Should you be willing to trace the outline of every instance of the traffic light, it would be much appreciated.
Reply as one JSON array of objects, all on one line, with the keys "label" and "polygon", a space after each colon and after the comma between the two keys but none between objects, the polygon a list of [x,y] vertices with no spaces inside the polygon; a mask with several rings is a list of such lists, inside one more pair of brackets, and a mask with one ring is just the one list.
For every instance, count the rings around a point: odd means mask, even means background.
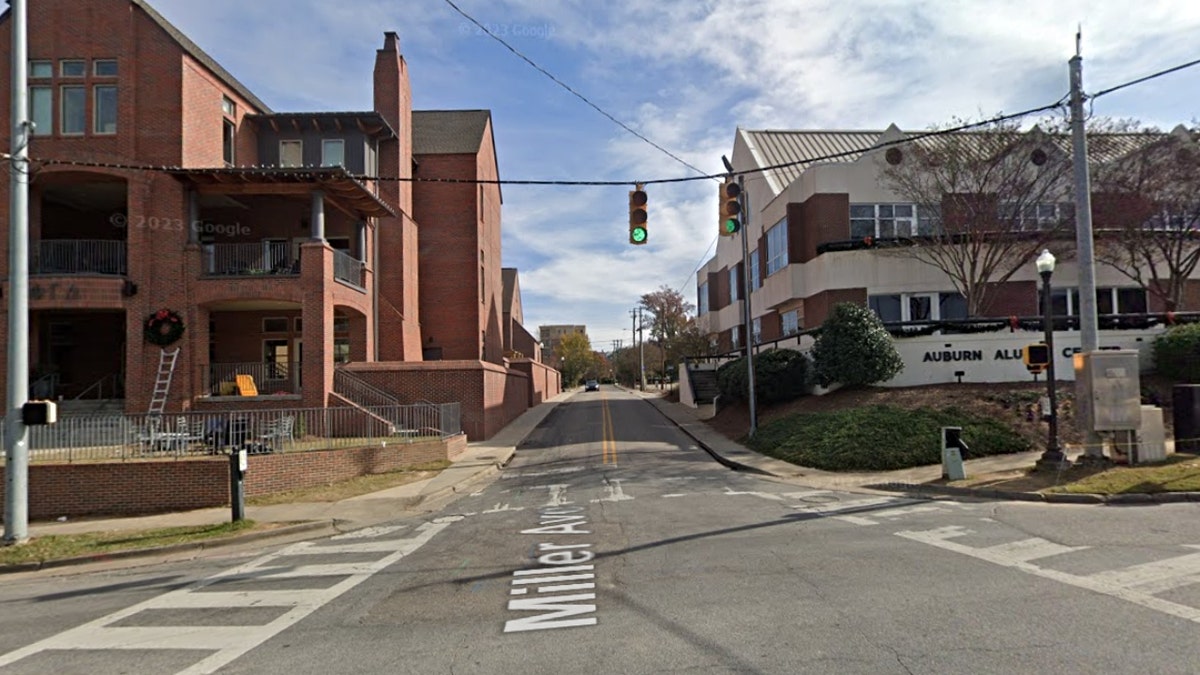
[{"label": "traffic light", "polygon": [[642,245],[647,242],[647,203],[648,199],[642,184],[637,184],[634,191],[629,191],[629,239],[631,244]]},{"label": "traffic light", "polygon": [[1050,362],[1050,354],[1048,346],[1044,343],[1029,344],[1023,348],[1023,360],[1028,370],[1032,373],[1040,373],[1046,370]]},{"label": "traffic light", "polygon": [[731,176],[727,176],[720,188],[719,203],[719,210],[720,222],[719,234],[723,236],[733,236],[741,230],[741,208],[739,199],[741,191],[741,187]]}]

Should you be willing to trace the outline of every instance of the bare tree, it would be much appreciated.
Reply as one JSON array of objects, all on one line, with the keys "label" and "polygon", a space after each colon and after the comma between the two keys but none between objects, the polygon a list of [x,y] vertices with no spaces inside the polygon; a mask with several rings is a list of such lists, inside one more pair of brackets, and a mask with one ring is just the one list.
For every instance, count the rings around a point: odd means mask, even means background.
[{"label": "bare tree", "polygon": [[900,197],[916,206],[915,232],[891,242],[877,240],[876,244],[901,243],[906,245],[888,249],[888,254],[911,258],[941,270],[966,300],[968,316],[987,316],[997,284],[1005,283],[1073,223],[1073,210],[1068,207],[1071,158],[1060,122],[1052,120],[1025,132],[1014,122],[994,123],[978,131],[945,133],[924,137],[885,152],[886,166],[882,173],[883,184]]},{"label": "bare tree", "polygon": [[1120,272],[1158,300],[1169,311],[1181,310],[1187,282],[1200,263],[1200,149],[1192,131],[1180,126],[1166,135],[1153,127],[1136,133],[1115,134],[1088,148],[1093,158],[1092,184],[1097,222],[1096,261]]}]

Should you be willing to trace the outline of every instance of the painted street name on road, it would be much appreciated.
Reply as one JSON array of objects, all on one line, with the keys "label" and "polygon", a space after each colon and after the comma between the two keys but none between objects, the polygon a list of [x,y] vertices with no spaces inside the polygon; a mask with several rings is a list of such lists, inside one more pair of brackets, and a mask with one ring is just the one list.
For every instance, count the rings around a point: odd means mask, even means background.
[{"label": "painted street name on road", "polygon": [[[508,611],[538,612],[532,615],[506,621],[504,633],[596,625],[595,578],[591,543],[559,543],[541,542],[537,546],[539,567],[514,571],[509,595],[516,596],[508,601]],[[540,507],[538,526],[520,532],[527,535],[589,535],[583,507],[556,504]]]}]

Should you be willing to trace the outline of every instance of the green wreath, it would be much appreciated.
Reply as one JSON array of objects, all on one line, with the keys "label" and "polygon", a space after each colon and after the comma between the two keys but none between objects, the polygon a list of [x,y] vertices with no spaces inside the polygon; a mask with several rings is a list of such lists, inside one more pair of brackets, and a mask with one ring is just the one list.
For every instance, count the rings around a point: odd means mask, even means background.
[{"label": "green wreath", "polygon": [[173,311],[165,309],[160,309],[148,317],[145,323],[144,334],[147,341],[158,346],[168,346],[178,341],[184,332],[185,328],[181,317]]}]

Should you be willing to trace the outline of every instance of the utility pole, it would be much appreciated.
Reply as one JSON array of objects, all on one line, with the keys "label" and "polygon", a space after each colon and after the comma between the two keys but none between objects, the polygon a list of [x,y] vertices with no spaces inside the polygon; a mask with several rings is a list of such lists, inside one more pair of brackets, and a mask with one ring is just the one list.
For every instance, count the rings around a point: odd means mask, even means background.
[{"label": "utility pole", "polygon": [[27,433],[21,414],[28,397],[28,223],[29,178],[28,141],[31,126],[28,118],[28,89],[27,0],[10,0],[12,29],[12,41],[10,53],[11,71],[12,134],[10,176],[9,287],[7,370],[7,415],[4,437],[6,459],[5,480],[4,545],[17,544],[28,540],[28,456]]},{"label": "utility pole", "polygon": [[639,353],[640,375],[640,387],[643,393],[646,389],[645,364],[644,359],[644,324],[642,316],[642,308],[638,306],[638,335]]},{"label": "utility pole", "polygon": [[752,437],[757,429],[757,418],[755,384],[755,371],[753,361],[753,349],[754,337],[752,327],[751,294],[752,290],[749,273],[750,268],[749,261],[748,238],[749,226],[749,205],[744,183],[744,175],[739,175],[738,179],[740,191],[739,195],[743,225],[741,229],[743,280],[743,318],[746,336],[746,354],[748,374],[749,400],[749,422],[750,426],[748,435]]},{"label": "utility pole", "polygon": [[[637,337],[637,321],[638,309],[635,308],[630,311],[632,323],[631,327],[632,341],[633,343],[632,347],[636,350],[638,344]],[[637,377],[635,374],[635,379],[632,387],[637,388]]]},{"label": "utility pole", "polygon": [[[1077,256],[1080,306],[1079,310],[1081,350],[1085,357],[1099,349],[1092,220],[1087,144],[1083,106],[1081,41],[1082,37],[1080,28],[1076,36],[1076,55],[1069,61],[1071,122],[1074,174]],[[1091,428],[1091,413],[1079,417],[1078,423],[1083,425],[1085,443],[1084,458],[1104,458],[1099,436]],[[1092,392],[1082,390],[1087,378],[1076,378],[1076,401],[1091,401]]]}]

